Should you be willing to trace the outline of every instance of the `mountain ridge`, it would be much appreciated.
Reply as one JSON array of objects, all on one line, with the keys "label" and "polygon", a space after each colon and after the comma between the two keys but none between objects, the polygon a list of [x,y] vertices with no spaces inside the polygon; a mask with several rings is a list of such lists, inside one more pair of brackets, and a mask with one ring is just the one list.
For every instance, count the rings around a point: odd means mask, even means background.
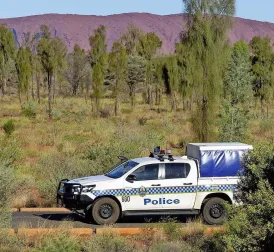
[{"label": "mountain ridge", "polygon": [[[186,30],[186,14],[179,14],[161,15],[146,13],[135,13],[114,14],[105,16],[71,14],[46,14],[12,18],[0,19],[0,24],[6,24],[14,33],[18,45],[22,44],[22,39],[27,32],[34,34],[38,32],[41,25],[45,24],[49,26],[52,35],[59,37],[64,40],[70,52],[76,43],[86,50],[89,50],[89,42],[88,38],[99,25],[106,25],[106,41],[108,46],[108,50],[110,50],[113,42],[118,39],[126,31],[128,24],[132,23],[145,32],[155,32],[163,42],[163,46],[160,52],[166,54],[174,52],[175,43],[179,41],[180,32]],[[233,43],[241,39],[248,42],[255,36],[269,36],[274,39],[274,25],[273,23],[233,17],[233,26],[229,33],[229,40]]]}]

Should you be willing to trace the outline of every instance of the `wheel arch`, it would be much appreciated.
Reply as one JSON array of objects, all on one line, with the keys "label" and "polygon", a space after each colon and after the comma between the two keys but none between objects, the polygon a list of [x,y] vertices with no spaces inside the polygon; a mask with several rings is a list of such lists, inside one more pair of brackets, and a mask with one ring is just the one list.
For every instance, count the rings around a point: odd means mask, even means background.
[{"label": "wheel arch", "polygon": [[228,194],[224,193],[211,193],[207,195],[204,199],[202,203],[202,207],[204,205],[206,201],[212,198],[220,198],[226,201],[230,204],[232,204],[233,203],[231,198]]},{"label": "wheel arch", "polygon": [[233,199],[229,192],[211,192],[213,193],[204,194],[206,193],[199,194],[197,195],[194,208],[196,209],[200,209],[201,210],[206,201],[212,198],[217,197],[215,198],[220,198],[226,201],[230,204],[231,204],[233,203]]}]

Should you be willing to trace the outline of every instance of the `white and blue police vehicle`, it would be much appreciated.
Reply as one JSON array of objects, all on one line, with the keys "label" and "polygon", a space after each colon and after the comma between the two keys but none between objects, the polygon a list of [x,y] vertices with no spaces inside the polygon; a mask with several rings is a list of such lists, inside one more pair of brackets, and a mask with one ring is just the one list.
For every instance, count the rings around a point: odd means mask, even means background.
[{"label": "white and blue police vehicle", "polygon": [[170,151],[163,151],[157,146],[149,157],[137,158],[129,160],[120,156],[120,162],[106,174],[69,180],[61,180],[58,187],[57,196],[58,204],[75,212],[82,213],[99,225],[116,223],[120,217],[134,215],[197,215],[201,213],[206,222],[213,225],[223,223],[226,217],[225,204],[236,204],[234,194],[242,167],[241,163],[243,155],[254,148],[250,145],[239,143],[195,143],[187,145],[186,156],[172,156]]}]

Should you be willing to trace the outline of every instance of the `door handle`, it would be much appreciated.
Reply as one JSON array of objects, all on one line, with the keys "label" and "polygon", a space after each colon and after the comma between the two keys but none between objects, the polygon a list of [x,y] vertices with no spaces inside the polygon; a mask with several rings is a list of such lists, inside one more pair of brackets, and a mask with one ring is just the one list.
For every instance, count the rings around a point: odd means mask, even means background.
[{"label": "door handle", "polygon": [[150,186],[156,187],[161,186],[161,184],[153,184]]},{"label": "door handle", "polygon": [[192,185],[194,183],[185,183],[182,185]]}]

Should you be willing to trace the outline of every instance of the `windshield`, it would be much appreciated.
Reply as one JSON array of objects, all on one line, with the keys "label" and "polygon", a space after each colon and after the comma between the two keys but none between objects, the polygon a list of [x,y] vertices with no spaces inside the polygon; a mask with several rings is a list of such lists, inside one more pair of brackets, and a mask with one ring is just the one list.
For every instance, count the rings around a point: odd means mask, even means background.
[{"label": "windshield", "polygon": [[140,163],[135,162],[131,160],[129,160],[117,166],[112,170],[106,174],[105,175],[112,178],[119,178],[138,165]]}]

